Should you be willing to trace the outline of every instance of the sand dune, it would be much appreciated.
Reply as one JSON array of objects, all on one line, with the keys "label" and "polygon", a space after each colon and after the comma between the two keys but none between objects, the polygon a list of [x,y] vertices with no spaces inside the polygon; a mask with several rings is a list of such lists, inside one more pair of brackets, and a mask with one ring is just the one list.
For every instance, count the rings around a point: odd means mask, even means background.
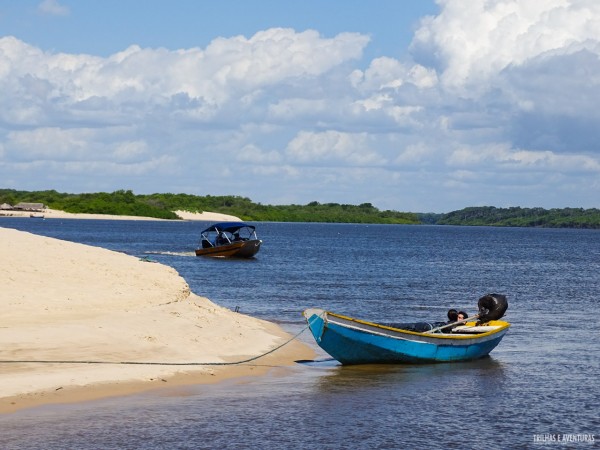
[{"label": "sand dune", "polygon": [[[234,362],[261,354],[287,341],[291,337],[274,324],[233,312],[191,292],[185,280],[172,268],[108,250],[35,235],[0,227],[0,245],[2,249],[0,300],[2,319],[0,326],[0,361],[57,360],[63,361],[148,362],[185,363],[200,362]],[[211,382],[230,376],[261,372],[262,363],[273,365],[291,364],[294,360],[313,356],[313,350],[296,341],[255,364],[228,366],[187,366],[149,365],[0,363],[0,413],[47,402],[73,401],[152,388],[168,382]]]}]

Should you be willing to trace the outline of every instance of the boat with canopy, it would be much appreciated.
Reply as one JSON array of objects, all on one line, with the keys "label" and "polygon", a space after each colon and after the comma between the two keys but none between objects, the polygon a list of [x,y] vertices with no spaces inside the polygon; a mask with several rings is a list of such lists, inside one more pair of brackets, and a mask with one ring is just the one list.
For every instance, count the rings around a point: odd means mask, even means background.
[{"label": "boat with canopy", "polygon": [[212,225],[202,231],[199,245],[195,252],[196,256],[228,257],[241,258],[252,258],[260,249],[262,242],[257,236],[255,226],[242,222],[220,222]]}]

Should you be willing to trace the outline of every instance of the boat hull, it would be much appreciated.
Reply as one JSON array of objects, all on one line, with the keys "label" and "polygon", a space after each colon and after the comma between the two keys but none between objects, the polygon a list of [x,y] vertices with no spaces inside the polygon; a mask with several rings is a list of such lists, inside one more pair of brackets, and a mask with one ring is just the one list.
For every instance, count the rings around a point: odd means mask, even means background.
[{"label": "boat hull", "polygon": [[226,257],[239,258],[250,258],[259,252],[262,241],[260,240],[245,240],[247,241],[235,242],[229,244],[205,248],[199,248],[195,250],[196,256]]},{"label": "boat hull", "polygon": [[318,345],[330,355],[344,365],[357,364],[389,364],[447,362],[464,361],[481,358],[487,355],[498,345],[510,326],[507,322],[495,321],[489,323],[484,332],[476,334],[422,333],[407,331],[358,320],[316,309],[309,309],[304,312],[309,327]]}]

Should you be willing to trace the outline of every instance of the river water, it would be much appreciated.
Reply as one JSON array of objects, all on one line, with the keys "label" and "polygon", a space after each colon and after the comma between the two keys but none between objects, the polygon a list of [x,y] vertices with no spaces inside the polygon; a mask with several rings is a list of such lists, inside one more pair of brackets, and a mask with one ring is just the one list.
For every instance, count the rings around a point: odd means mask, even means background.
[{"label": "river water", "polygon": [[[505,318],[513,327],[487,359],[463,363],[395,366],[340,366],[319,350],[317,362],[297,364],[284,374],[234,380],[219,384],[171,388],[155,393],[69,405],[51,405],[0,416],[0,447],[8,449],[38,448],[107,449],[320,448],[324,449],[467,448],[590,448],[600,446],[600,338],[597,297],[600,291],[600,232],[596,230],[386,225],[256,223],[259,236],[265,243],[253,260],[226,260],[195,257],[193,252],[205,223],[0,218],[0,225],[119,251],[169,264],[185,278],[193,291],[223,306],[275,322],[293,334],[305,328],[301,312],[312,306],[376,322],[442,321],[451,307],[475,313],[478,298],[489,292],[507,294],[510,305]],[[299,338],[316,348],[308,330]]]}]

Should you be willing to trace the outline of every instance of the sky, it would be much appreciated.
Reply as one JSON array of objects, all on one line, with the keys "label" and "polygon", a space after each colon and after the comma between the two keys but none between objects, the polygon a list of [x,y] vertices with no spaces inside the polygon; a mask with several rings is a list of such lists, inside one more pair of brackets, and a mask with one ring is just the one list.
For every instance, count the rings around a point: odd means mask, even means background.
[{"label": "sky", "polygon": [[130,190],[137,194],[182,193],[201,195],[239,195],[263,204],[370,203],[382,210],[444,213],[472,206],[565,208],[600,208],[600,3],[596,0],[305,0],[297,2],[246,0],[0,0],[0,188],[78,193]]}]

